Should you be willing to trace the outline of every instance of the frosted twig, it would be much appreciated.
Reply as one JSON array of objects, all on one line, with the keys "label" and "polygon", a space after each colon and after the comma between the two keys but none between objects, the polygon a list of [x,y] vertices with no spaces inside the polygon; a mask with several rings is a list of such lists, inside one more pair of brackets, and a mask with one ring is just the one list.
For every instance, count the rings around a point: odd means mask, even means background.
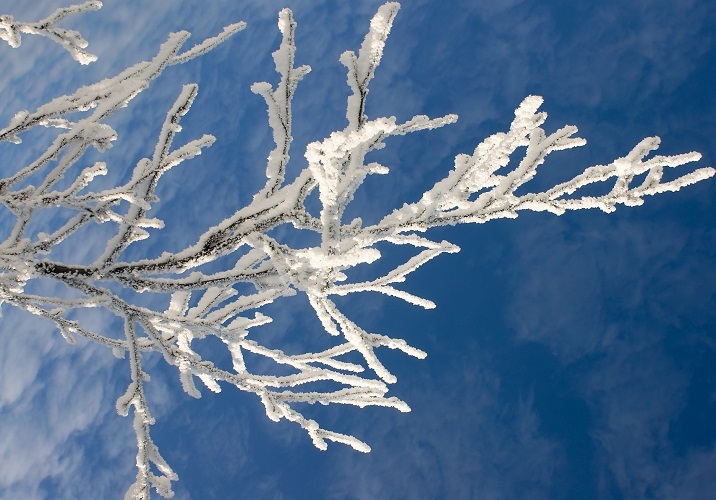
[{"label": "frosted twig", "polygon": [[[448,241],[432,241],[426,233],[432,227],[515,217],[523,210],[548,211],[558,215],[568,210],[591,208],[612,211],[618,204],[639,205],[646,196],[677,189],[713,176],[716,170],[704,167],[663,183],[663,172],[700,159],[697,153],[653,157],[659,138],[645,138],[626,155],[606,165],[596,165],[542,192],[521,194],[551,153],[585,144],[570,125],[549,134],[542,128],[547,116],[540,97],[528,96],[519,106],[507,131],[489,136],[470,153],[456,155],[453,168],[418,199],[386,214],[376,224],[365,226],[360,218],[345,222],[344,212],[369,175],[390,173],[388,167],[366,159],[374,151],[383,148],[392,136],[421,133],[456,122],[456,114],[432,119],[420,114],[401,124],[393,117],[368,118],[365,113],[369,85],[377,70],[399,5],[392,1],[379,8],[358,53],[345,52],[339,60],[347,67],[348,96],[345,128],[310,143],[305,151],[306,167],[291,176],[292,102],[298,85],[311,69],[307,66],[295,67],[295,22],[290,9],[279,12],[280,47],[272,54],[279,82],[254,84],[251,89],[264,99],[274,144],[265,168],[266,182],[246,206],[202,232],[195,242],[178,251],[131,261],[129,246],[162,230],[163,221],[149,215],[158,201],[156,188],[166,171],[202,153],[216,140],[207,134],[177,147],[173,144],[199,89],[195,84],[185,85],[162,121],[158,137],[144,157],[132,166],[129,180],[107,189],[97,189],[95,179],[118,167],[100,162],[80,163],[89,148],[102,152],[113,145],[119,133],[105,122],[156,81],[166,69],[206,53],[245,27],[243,23],[230,24],[218,35],[182,52],[189,33],[172,33],[153,57],[99,82],[54,99],[33,111],[19,111],[0,132],[0,141],[16,142],[33,127],[45,127],[56,136],[34,159],[0,178],[0,200],[15,221],[0,249],[0,300],[51,322],[69,343],[79,336],[111,349],[116,356],[127,359],[131,382],[116,404],[120,414],[127,415],[132,407],[137,445],[137,478],[127,497],[147,499],[152,488],[164,496],[172,496],[171,482],[178,479],[152,442],[149,430],[154,422],[143,389],[149,378],[141,359],[156,354],[174,368],[186,394],[201,397],[197,379],[213,393],[228,385],[257,396],[271,420],[287,419],[304,429],[318,448],[325,449],[329,440],[366,452],[371,448],[356,437],[325,429],[308,417],[304,403],[380,406],[409,412],[408,404],[387,394],[396,378],[380,358],[382,348],[396,349],[420,359],[427,354],[400,338],[367,331],[342,310],[336,297],[359,292],[379,292],[428,309],[436,304],[402,289],[408,275],[439,255],[460,250]],[[316,353],[268,347],[260,334],[272,318],[260,311],[264,305],[296,294],[306,297],[330,343]],[[52,27],[66,16],[99,8],[99,1],[61,9],[38,24],[18,23],[8,16],[0,18],[0,35],[13,46],[19,45],[21,33],[35,33],[61,42],[71,52],[87,45],[78,34]],[[63,260],[55,249],[64,242],[80,242],[96,227],[90,221],[114,228],[83,264]],[[417,248],[413,255],[373,278],[354,280],[351,270],[378,262],[386,245]],[[81,311],[100,307],[124,323],[124,335],[93,331],[83,323]],[[197,345],[209,336],[221,341],[231,357],[231,368],[203,358]],[[298,247],[274,228],[292,227],[313,233],[320,243]],[[41,232],[32,231],[41,211],[52,208],[62,212]],[[582,188],[595,183],[607,183],[608,191],[598,196],[580,195]],[[320,217],[310,214],[304,205],[312,193],[319,195]],[[30,294],[31,284],[51,281],[59,291]],[[127,300],[138,291],[164,301],[158,308],[155,301]],[[251,359],[261,359],[262,371],[255,370]],[[512,168],[510,158],[521,159]]]},{"label": "frosted twig", "polygon": [[101,1],[92,0],[81,4],[77,4],[58,9],[48,17],[33,23],[15,21],[12,15],[0,15],[0,38],[6,41],[13,49],[21,46],[21,33],[43,36],[57,43],[70,53],[75,60],[84,65],[94,62],[98,57],[83,50],[88,46],[88,42],[84,39],[78,31],[59,28],[53,26],[69,16],[99,9],[103,6]]}]

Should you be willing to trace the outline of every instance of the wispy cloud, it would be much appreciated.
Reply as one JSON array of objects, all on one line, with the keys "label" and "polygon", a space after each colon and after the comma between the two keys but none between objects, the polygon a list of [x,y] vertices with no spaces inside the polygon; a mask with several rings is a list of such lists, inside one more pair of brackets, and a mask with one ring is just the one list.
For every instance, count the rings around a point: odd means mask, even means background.
[{"label": "wispy cloud", "polygon": [[[56,495],[79,498],[89,498],[100,492],[115,491],[118,486],[130,478],[134,446],[130,428],[117,418],[113,403],[118,394],[117,361],[109,353],[91,346],[71,347],[45,324],[13,311],[6,311],[2,319],[4,335],[0,336],[3,376],[2,403],[0,407],[0,425],[3,429],[0,445],[0,496],[11,498],[44,498]],[[100,456],[109,468],[100,470],[94,466]],[[85,481],[75,481],[82,476]]]}]

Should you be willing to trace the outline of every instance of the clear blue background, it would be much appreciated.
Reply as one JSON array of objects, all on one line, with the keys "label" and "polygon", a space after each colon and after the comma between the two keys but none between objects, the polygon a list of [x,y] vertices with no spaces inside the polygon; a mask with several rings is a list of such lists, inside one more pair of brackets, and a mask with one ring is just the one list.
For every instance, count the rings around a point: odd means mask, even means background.
[{"label": "clear blue background", "polygon": [[[716,265],[715,182],[711,180],[615,213],[522,214],[518,219],[434,230],[431,237],[456,242],[463,251],[430,262],[409,278],[403,288],[437,302],[437,310],[424,311],[384,296],[351,298],[345,308],[365,329],[403,338],[429,353],[422,362],[388,350],[381,355],[400,381],[390,389],[412,407],[412,413],[346,407],[309,409],[326,428],[355,434],[374,449],[367,456],[337,444],[320,453],[295,425],[269,422],[256,398],[226,386],[219,396],[204,389],[202,400],[188,398],[162,359],[148,359],[155,442],[180,477],[176,498],[360,499],[627,498],[706,499],[716,492]],[[538,189],[625,154],[644,136],[661,135],[663,153],[703,152],[702,166],[716,163],[715,4],[703,1],[675,0],[575,2],[562,1],[405,0],[369,96],[369,117],[460,114],[458,125],[390,141],[380,157],[392,173],[367,181],[350,211],[369,221],[412,199],[447,172],[456,153],[469,153],[483,137],[508,128],[514,108],[528,94],[544,95],[548,130],[575,123],[588,146],[552,155],[533,184]],[[168,225],[134,250],[148,254],[180,249],[248,200],[260,185],[271,142],[262,100],[248,91],[253,81],[276,81],[270,54],[280,43],[275,13],[290,6],[299,24],[297,63],[314,67],[295,94],[293,174],[304,166],[304,145],[344,126],[345,72],[337,60],[343,50],[358,48],[379,1],[118,1],[63,25],[81,30],[100,60],[81,68],[61,48],[38,37],[25,36],[21,49],[0,48],[0,121],[150,57],[169,32],[187,28],[197,42],[231,22],[246,20],[248,28],[212,53],[181,68],[173,68],[113,120],[121,136],[104,158],[112,171],[107,182],[120,179],[139,158],[150,155],[165,112],[185,82],[198,82],[201,92],[184,124],[179,144],[209,132],[219,139],[209,151],[165,176],[158,194],[162,200],[156,212]],[[127,364],[92,346],[67,346],[49,326],[4,307],[0,328],[0,498],[120,498],[133,479],[135,450],[131,422],[116,415],[113,404],[128,383]],[[299,297],[267,308],[276,322],[255,334],[275,345],[306,346],[321,327]],[[0,0],[0,10],[23,20],[40,19],[62,4],[56,1]],[[5,170],[38,152],[30,135],[23,146],[0,145]],[[84,256],[102,246],[101,233],[73,250]],[[118,328],[111,318],[99,315],[88,319],[98,329]]]}]

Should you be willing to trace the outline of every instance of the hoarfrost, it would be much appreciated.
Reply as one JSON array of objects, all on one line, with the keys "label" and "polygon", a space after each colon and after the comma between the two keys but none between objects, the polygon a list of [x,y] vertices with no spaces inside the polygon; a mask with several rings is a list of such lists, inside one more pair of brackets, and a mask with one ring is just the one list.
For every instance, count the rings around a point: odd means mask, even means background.
[{"label": "hoarfrost", "polygon": [[[489,136],[470,153],[456,156],[453,169],[415,200],[365,227],[360,218],[344,224],[344,211],[368,175],[389,173],[386,167],[365,160],[372,151],[382,148],[389,137],[437,128],[456,122],[456,115],[433,118],[419,115],[401,124],[393,116],[369,120],[364,111],[370,85],[400,4],[391,1],[379,9],[357,54],[347,51],[339,58],[348,71],[347,127],[307,146],[307,167],[290,182],[286,181],[292,138],[292,100],[298,84],[311,69],[307,66],[294,67],[296,22],[288,8],[279,12],[280,48],[272,55],[280,81],[274,86],[266,82],[253,84],[252,90],[264,99],[275,146],[267,160],[266,183],[246,206],[202,234],[194,244],[177,252],[135,261],[126,259],[126,248],[162,229],[163,221],[146,216],[157,201],[156,187],[164,173],[208,149],[216,139],[208,134],[177,147],[173,146],[199,87],[186,84],[167,113],[150,157],[137,161],[126,184],[93,191],[92,181],[113,167],[100,162],[84,168],[73,168],[91,146],[104,152],[118,135],[104,120],[129,104],[168,68],[204,54],[243,29],[243,22],[227,26],[221,33],[182,53],[188,32],[172,33],[151,60],[136,64],[121,73],[51,101],[34,111],[19,111],[0,132],[0,141],[19,142],[22,134],[37,126],[57,129],[54,142],[33,161],[0,179],[0,200],[15,217],[14,226],[0,248],[0,300],[53,323],[69,343],[79,336],[107,347],[127,362],[132,382],[116,403],[121,416],[133,411],[137,448],[137,479],[127,493],[127,498],[148,498],[151,488],[168,498],[177,475],[162,458],[149,433],[153,420],[145,397],[144,384],[150,382],[141,358],[156,351],[175,369],[186,393],[200,397],[194,376],[215,393],[225,384],[257,395],[270,419],[292,421],[304,429],[318,448],[325,449],[328,441],[346,444],[365,453],[371,448],[357,438],[324,429],[297,409],[299,403],[341,404],[388,407],[409,412],[408,404],[386,394],[396,378],[379,359],[377,347],[389,347],[421,359],[427,354],[400,339],[364,330],[340,309],[333,298],[359,292],[379,292],[424,308],[435,308],[435,303],[399,288],[409,274],[439,255],[460,250],[448,241],[433,241],[422,234],[433,227],[517,217],[522,210],[546,211],[559,215],[568,210],[596,208],[610,213],[619,205],[640,205],[646,196],[679,189],[715,175],[713,168],[700,168],[663,183],[663,170],[699,160],[698,152],[671,156],[650,155],[660,146],[658,137],[644,139],[623,157],[605,165],[590,166],[573,178],[538,193],[517,194],[551,153],[585,144],[571,125],[548,134],[542,127],[548,115],[539,111],[543,98],[529,95],[518,107],[508,131]],[[249,334],[272,319],[255,309],[294,294],[304,294],[334,345],[322,351],[292,354],[262,345]],[[67,16],[101,8],[101,3],[93,1],[60,9],[39,23],[19,23],[10,16],[0,16],[0,37],[14,47],[20,46],[20,33],[42,35],[60,44],[83,65],[94,58],[83,50],[88,44],[77,32],[53,27]],[[91,223],[113,224],[116,230],[92,265],[76,265],[50,259],[52,249]],[[381,259],[380,243],[415,248],[414,254],[381,277],[361,282],[352,282],[345,272],[359,265],[369,265]],[[69,318],[74,311],[99,307],[110,311],[124,323],[123,338],[92,330]],[[232,370],[223,369],[198,354],[191,345],[211,335],[221,340],[231,354]],[[320,235],[320,245],[297,249],[269,235],[271,229],[288,224]],[[34,235],[28,229],[41,207],[62,207],[73,214],[60,228]],[[116,285],[165,297],[166,309],[157,310],[132,304],[111,290]],[[243,359],[246,352],[292,369],[289,375],[264,375],[251,372]],[[78,298],[27,293],[26,284],[44,278],[60,282]],[[197,268],[226,256],[234,258],[230,267],[210,274]],[[321,206],[320,217],[313,217],[305,207],[306,198],[317,189]],[[593,182],[612,185],[604,195],[574,195]],[[335,389],[316,392],[309,389],[317,381],[332,382]],[[40,185],[24,186],[23,181],[41,172]],[[237,288],[248,284],[255,290],[240,295]],[[341,358],[356,352],[361,363]],[[507,168],[513,157],[521,158],[516,167]],[[131,206],[127,211],[115,209],[122,202]],[[639,174],[647,174],[641,183],[632,184]]]}]

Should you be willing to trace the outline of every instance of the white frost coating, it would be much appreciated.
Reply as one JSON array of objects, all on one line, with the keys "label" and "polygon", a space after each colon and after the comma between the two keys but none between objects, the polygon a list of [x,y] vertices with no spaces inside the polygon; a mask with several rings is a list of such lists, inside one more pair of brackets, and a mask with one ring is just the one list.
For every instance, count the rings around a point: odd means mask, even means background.
[{"label": "white frost coating", "polygon": [[270,197],[283,182],[286,165],[290,159],[289,152],[292,136],[291,126],[292,120],[291,104],[298,82],[311,70],[309,66],[294,67],[296,49],[294,35],[297,24],[293,19],[292,11],[285,9],[279,13],[278,27],[282,35],[282,42],[278,50],[272,53],[276,71],[282,78],[274,91],[269,82],[257,82],[250,88],[253,92],[263,97],[267,105],[269,127],[272,129],[275,148],[269,155],[266,169],[267,183],[263,190],[257,193],[256,197]]},{"label": "white frost coating", "polygon": [[[173,145],[199,88],[193,84],[185,85],[164,118],[156,142],[133,167],[129,180],[115,188],[97,189],[93,180],[115,166],[102,163],[82,164],[83,154],[91,147],[104,152],[118,136],[105,120],[126,106],[169,67],[204,54],[245,27],[243,23],[232,24],[218,34],[181,53],[189,33],[172,33],[153,59],[135,65],[117,75],[48,102],[33,112],[19,111],[0,132],[0,141],[19,143],[23,133],[39,125],[57,134],[36,159],[9,172],[0,181],[0,201],[16,219],[6,239],[0,243],[0,300],[52,322],[69,343],[79,336],[104,346],[127,362],[131,380],[125,393],[117,399],[117,412],[126,416],[133,409],[137,449],[137,477],[126,498],[148,498],[152,488],[169,498],[176,477],[150,438],[151,415],[143,392],[149,380],[141,358],[156,352],[175,369],[186,393],[200,398],[194,377],[217,393],[223,384],[257,395],[271,420],[285,419],[302,427],[320,450],[331,440],[368,453],[368,445],[352,436],[324,429],[306,415],[305,403],[381,406],[409,412],[408,404],[386,394],[396,378],[378,357],[383,346],[420,359],[427,354],[402,340],[364,330],[333,299],[359,292],[377,292],[426,308],[436,304],[402,289],[409,275],[432,258],[460,250],[448,241],[432,241],[425,233],[433,227],[516,217],[522,209],[557,213],[590,207],[612,212],[618,205],[640,205],[646,196],[678,189],[713,176],[713,168],[701,168],[662,183],[663,170],[699,160],[698,152],[667,156],[651,155],[660,146],[658,137],[644,139],[623,157],[608,164],[589,167],[575,177],[541,192],[517,194],[552,152],[583,145],[574,126],[565,126],[547,135],[541,96],[528,96],[517,109],[508,130],[486,138],[469,154],[456,155],[453,169],[414,202],[407,203],[368,227],[358,218],[344,222],[344,211],[369,174],[388,174],[388,168],[365,158],[393,136],[434,129],[457,121],[456,114],[433,119],[419,115],[399,125],[393,116],[369,120],[364,112],[369,85],[381,60],[398,4],[393,2],[379,8],[358,53],[346,52],[340,58],[348,70],[347,127],[310,143],[305,152],[307,166],[290,182],[286,181],[292,138],[292,99],[309,66],[295,67],[295,22],[289,9],[279,12],[279,27],[283,39],[273,58],[280,81],[255,83],[251,89],[265,100],[274,145],[266,164],[266,183],[248,205],[204,232],[192,246],[153,258],[128,260],[126,249],[140,239],[154,237],[164,223],[147,215],[157,201],[156,188],[165,172],[204,152],[216,140],[210,134]],[[332,344],[321,352],[289,353],[263,345],[260,327],[272,321],[257,309],[276,300],[298,294],[306,297]],[[67,15],[100,8],[99,1],[61,9],[38,24],[17,23],[9,16],[0,17],[0,37],[17,47],[21,33],[35,33],[61,42],[75,57],[86,44],[79,35],[52,27]],[[55,246],[69,239],[79,244],[94,224],[109,224],[115,231],[90,265],[74,265],[51,258]],[[363,282],[350,279],[352,269],[377,263],[386,244],[415,249],[407,259],[381,275]],[[98,333],[73,318],[76,311],[100,306],[124,321],[124,339],[110,332]],[[231,354],[232,369],[221,369],[192,349],[209,336],[217,337]],[[291,226],[320,235],[319,245],[297,249],[273,236],[278,226]],[[63,221],[36,234],[29,229],[41,210],[52,207],[71,213]],[[28,283],[53,279],[72,295],[35,295],[25,292]],[[166,306],[157,308],[128,302],[119,287],[162,297]],[[244,359],[246,353],[282,368],[279,375],[253,372]],[[610,190],[601,196],[579,196],[579,189],[596,182],[610,182]],[[321,207],[318,219],[305,210],[305,200],[316,188]],[[205,263],[215,263],[213,272],[202,270]],[[517,167],[509,168],[510,158],[518,158]]]},{"label": "white frost coating", "polygon": [[83,50],[88,46],[88,42],[77,31],[58,28],[53,26],[70,15],[101,9],[102,5],[101,1],[89,1],[81,4],[58,9],[46,18],[34,23],[18,22],[10,15],[0,15],[0,39],[5,40],[13,49],[21,46],[21,33],[38,35],[48,38],[57,43],[70,53],[73,58],[81,64],[85,65],[95,61],[98,57]]},{"label": "white frost coating", "polygon": [[389,2],[380,7],[371,21],[369,31],[362,44],[357,57],[353,51],[347,51],[342,54],[340,61],[348,70],[347,82],[353,94],[348,98],[346,116],[351,130],[355,130],[361,127],[367,118],[364,113],[366,96],[368,92],[368,85],[381,61],[384,47],[395,17],[400,7],[398,2]]},{"label": "white frost coating", "polygon": [[172,61],[172,64],[180,64],[202,55],[212,50],[218,45],[229,39],[233,35],[243,30],[247,25],[243,22],[239,22],[227,26],[223,28],[222,33],[214,37],[207,38],[202,42],[196,45],[187,51],[175,56]]}]

